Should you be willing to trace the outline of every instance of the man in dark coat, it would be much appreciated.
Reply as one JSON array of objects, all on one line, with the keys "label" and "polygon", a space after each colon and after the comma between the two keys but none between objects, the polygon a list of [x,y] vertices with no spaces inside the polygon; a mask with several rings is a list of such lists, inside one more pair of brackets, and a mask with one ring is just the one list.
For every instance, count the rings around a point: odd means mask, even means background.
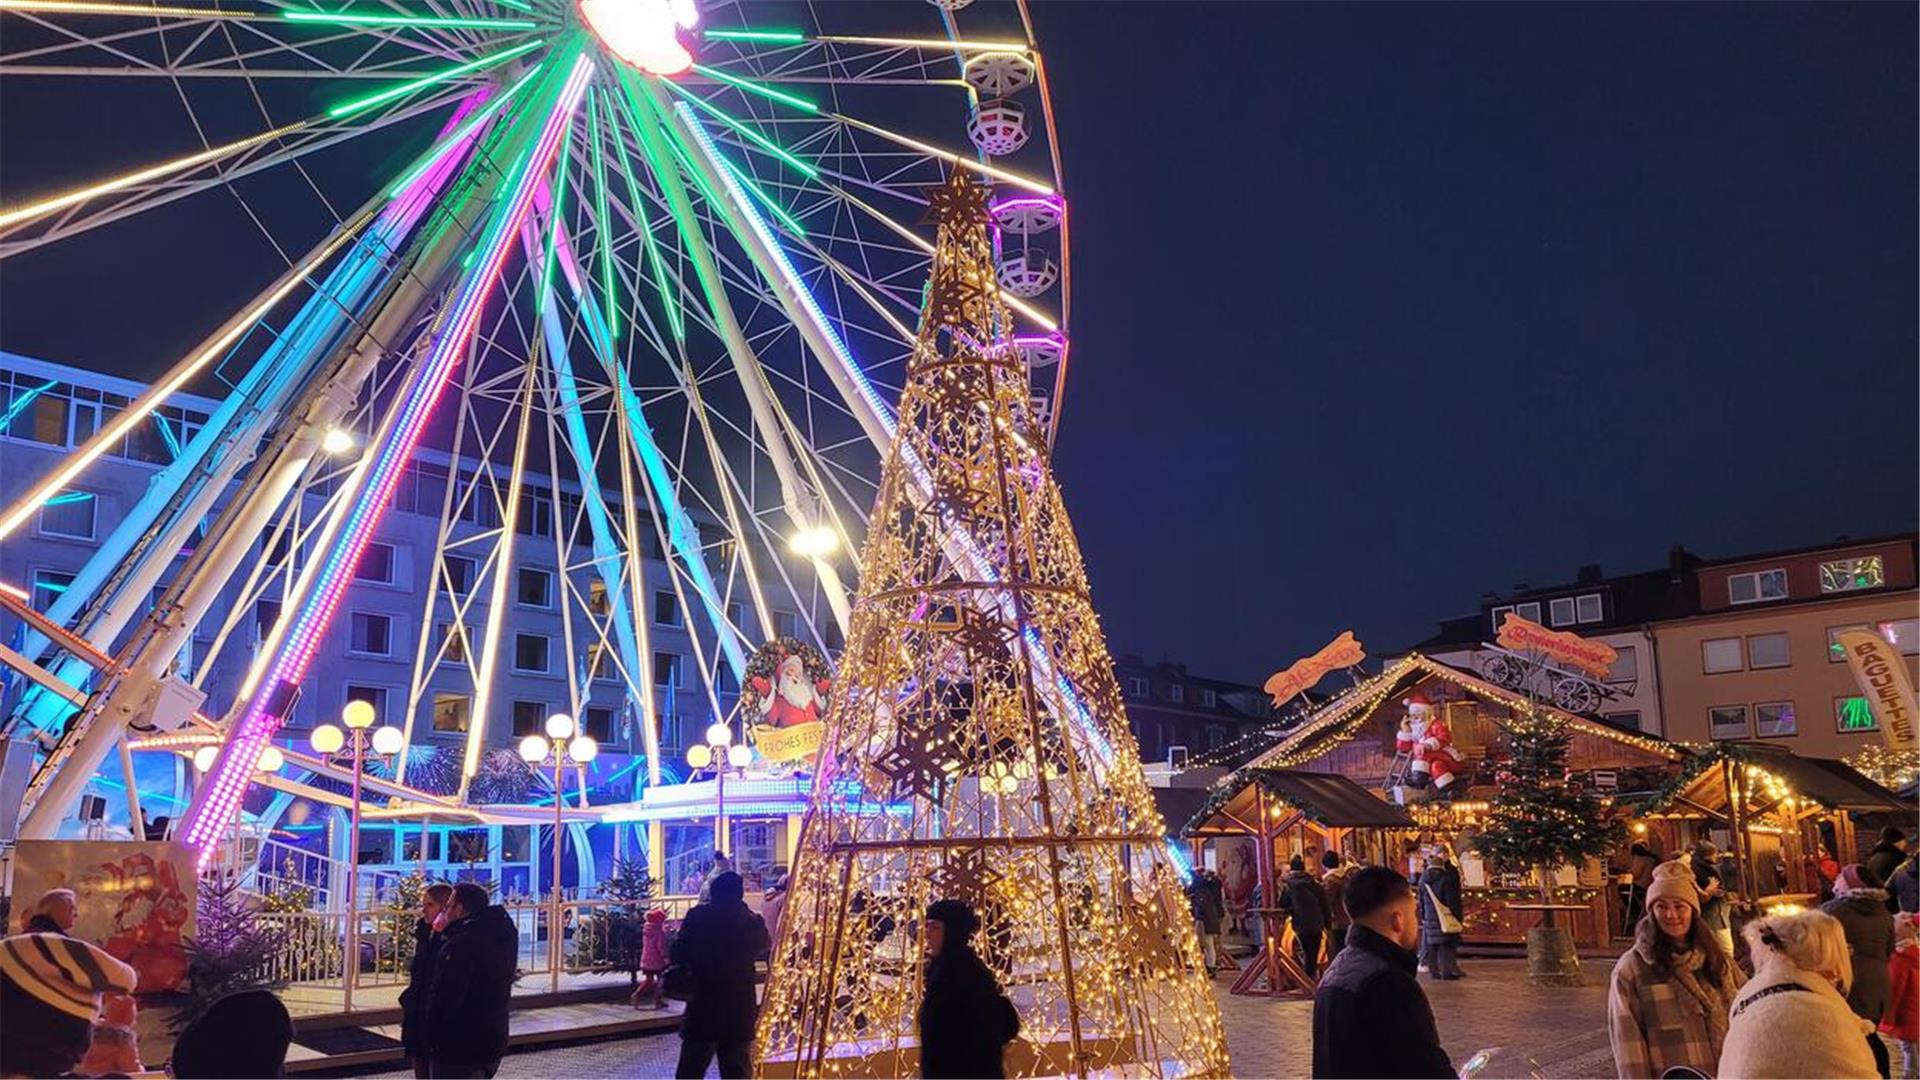
[{"label": "man in dark coat", "polygon": [[1864,866],[1872,875],[1872,886],[1884,888],[1891,880],[1893,872],[1906,858],[1905,846],[1907,839],[1904,831],[1896,826],[1886,826],[1881,831],[1878,842],[1864,861]]},{"label": "man in dark coat", "polygon": [[672,963],[686,972],[689,993],[680,1031],[682,1045],[675,1076],[679,1078],[703,1078],[710,1062],[717,1056],[720,1076],[729,1080],[750,1075],[750,1053],[757,1017],[755,960],[770,950],[770,938],[763,918],[744,904],[744,882],[738,873],[728,870],[715,875],[708,883],[708,900],[694,907],[683,921],[671,950]]},{"label": "man in dark coat", "polygon": [[1920,852],[1907,857],[1892,873],[1887,887],[1897,912],[1920,913]]},{"label": "man in dark coat", "polygon": [[517,929],[503,907],[491,904],[484,888],[465,881],[454,888],[425,1011],[425,1027],[433,1077],[493,1077],[507,1046],[509,1000],[516,977]]},{"label": "man in dark coat", "polygon": [[1319,951],[1328,919],[1327,897],[1320,883],[1306,872],[1304,858],[1295,855],[1289,862],[1289,870],[1280,883],[1278,907],[1289,915],[1296,937],[1302,966],[1309,976],[1317,976]]},{"label": "man in dark coat", "polygon": [[925,916],[925,946],[928,956],[923,998],[918,1013],[922,1078],[1003,1078],[1004,1046],[1018,1035],[1020,1024],[1017,1012],[968,941],[980,923],[970,907],[960,900],[946,899],[930,905]]},{"label": "man in dark coat", "polygon": [[1351,872],[1343,890],[1343,901],[1352,921],[1345,945],[1319,982],[1314,998],[1312,1075],[1317,1078],[1450,1078],[1457,1075],[1439,1041],[1432,1010],[1416,980],[1417,958],[1412,949],[1420,935],[1412,889],[1407,880],[1390,868],[1371,866]]},{"label": "man in dark coat", "polygon": [[1202,945],[1205,964],[1210,975],[1218,970],[1219,939],[1225,915],[1224,896],[1218,878],[1203,868],[1195,872],[1187,891],[1190,906],[1196,922],[1196,929]]},{"label": "man in dark coat", "polygon": [[402,1010],[402,1041],[406,1054],[412,1061],[416,1078],[431,1077],[431,1054],[426,1035],[426,1006],[432,985],[453,888],[445,883],[435,883],[426,887],[422,895],[421,914],[414,927],[414,950],[410,964],[408,985],[398,997]]}]

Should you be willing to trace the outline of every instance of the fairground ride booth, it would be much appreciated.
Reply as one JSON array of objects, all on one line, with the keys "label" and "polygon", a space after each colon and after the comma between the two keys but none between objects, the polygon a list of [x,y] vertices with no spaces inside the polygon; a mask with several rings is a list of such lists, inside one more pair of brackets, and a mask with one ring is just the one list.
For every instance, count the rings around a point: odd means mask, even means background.
[{"label": "fairground ride booth", "polygon": [[1813,905],[1821,892],[1817,861],[1823,847],[1842,864],[1860,861],[1864,847],[1870,846],[1880,824],[1896,824],[1911,829],[1914,807],[1843,762],[1795,755],[1777,744],[1724,741],[1698,751],[1659,788],[1620,795],[1618,805],[1631,816],[1630,831],[1661,855],[1678,855],[1704,839],[1715,843],[1729,893],[1759,909]]},{"label": "fairground ride booth", "polygon": [[[1687,756],[1683,747],[1594,717],[1577,715],[1492,684],[1471,673],[1416,653],[1406,656],[1311,711],[1291,734],[1233,775],[1260,770],[1298,770],[1339,775],[1405,809],[1412,824],[1387,836],[1388,851],[1364,844],[1347,849],[1358,860],[1391,865],[1405,873],[1418,873],[1422,859],[1440,848],[1450,852],[1461,872],[1466,912],[1464,941],[1470,945],[1520,945],[1539,916],[1510,906],[1538,902],[1541,893],[1531,870],[1497,870],[1471,851],[1468,843],[1486,815],[1504,749],[1506,724],[1529,711],[1564,725],[1572,734],[1567,765],[1605,797],[1617,790],[1643,790],[1661,786]],[[1624,914],[1604,860],[1558,869],[1555,902],[1582,908],[1568,913],[1576,945],[1605,949]],[[1418,721],[1423,750],[1407,752],[1411,724]]]},{"label": "fairground ride booth", "polygon": [[[1234,867],[1239,861],[1226,853],[1245,850],[1250,841],[1257,892],[1250,912],[1260,948],[1232,986],[1232,992],[1278,995],[1309,992],[1313,984],[1294,960],[1294,940],[1286,915],[1274,906],[1283,866],[1296,855],[1316,866],[1323,851],[1342,850],[1361,862],[1378,862],[1392,847],[1390,837],[1410,832],[1416,824],[1403,808],[1385,801],[1345,777],[1313,772],[1251,767],[1238,770],[1216,784],[1179,831],[1192,848],[1196,865],[1212,856],[1212,863]],[[1227,849],[1208,853],[1203,849],[1210,844]]]}]

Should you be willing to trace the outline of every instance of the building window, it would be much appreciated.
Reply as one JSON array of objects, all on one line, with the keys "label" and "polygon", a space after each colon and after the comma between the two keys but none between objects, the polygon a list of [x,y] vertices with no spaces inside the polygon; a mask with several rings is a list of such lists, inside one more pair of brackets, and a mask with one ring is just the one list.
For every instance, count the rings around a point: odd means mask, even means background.
[{"label": "building window", "polygon": [[391,618],[387,615],[364,612],[353,612],[350,618],[350,631],[349,652],[370,656],[389,656],[392,652]]},{"label": "building window", "polygon": [[1610,683],[1624,683],[1636,681],[1638,677],[1637,662],[1637,646],[1625,645],[1616,648],[1616,657],[1605,679]]},{"label": "building window", "polygon": [[35,609],[44,612],[69,588],[75,578],[75,574],[49,570],[38,570],[33,573],[32,600]]},{"label": "building window", "polygon": [[596,579],[590,581],[588,587],[587,609],[591,613],[597,615],[607,615],[611,609],[608,591],[603,581]]},{"label": "building window", "polygon": [[1217,726],[1208,726],[1207,731],[1207,746],[1209,750],[1218,750],[1225,744],[1225,731]]},{"label": "building window", "polygon": [[1183,685],[1176,683],[1168,686],[1167,690],[1168,696],[1168,700],[1173,703],[1180,704],[1184,703],[1185,698]]},{"label": "building window", "polygon": [[42,504],[38,518],[38,532],[45,536],[89,541],[95,539],[97,499],[91,492],[66,491]]},{"label": "building window", "polygon": [[438,626],[441,646],[440,661],[448,663],[465,663],[468,657],[466,644],[473,634],[473,628],[449,623],[443,623]]},{"label": "building window", "polygon": [[1789,702],[1758,703],[1754,707],[1755,728],[1758,737],[1767,738],[1793,736],[1797,734],[1797,725],[1793,704]]},{"label": "building window", "polygon": [[471,557],[450,554],[443,556],[443,563],[448,589],[454,596],[467,596],[472,590],[477,573],[477,562]]},{"label": "building window", "polygon": [[1218,703],[1218,698],[1215,690],[1203,688],[1199,690],[1199,700],[1200,704],[1203,708],[1210,709],[1216,708]]},{"label": "building window", "polygon": [[611,658],[611,650],[609,646],[598,641],[588,646],[587,657],[587,678],[592,679],[614,679],[618,674],[616,662]]},{"label": "building window", "polygon": [[1880,623],[1878,628],[1882,636],[1903,655],[1913,655],[1920,654],[1920,619],[1909,618]]},{"label": "building window", "polygon": [[354,580],[392,585],[395,579],[396,552],[393,545],[379,542],[369,542],[354,569]]},{"label": "building window", "polygon": [[553,510],[551,498],[542,490],[528,490],[523,493],[518,506],[518,518],[516,531],[524,535],[547,536],[552,535],[553,519]]},{"label": "building window", "polygon": [[376,724],[384,724],[390,721],[387,712],[389,694],[387,688],[349,684],[346,689],[344,702],[363,701],[373,706],[376,718]]},{"label": "building window", "polygon": [[1837,732],[1843,733],[1869,732],[1878,730],[1878,725],[1866,698],[1858,695],[1834,698],[1834,708]]},{"label": "building window", "polygon": [[255,602],[254,613],[255,644],[265,642],[271,634],[274,626],[280,617],[282,609],[281,601],[275,599],[263,598]]},{"label": "building window", "polygon": [[663,591],[655,591],[653,598],[653,620],[655,624],[668,627],[681,627],[684,623],[677,597],[673,592]]},{"label": "building window", "polygon": [[550,670],[550,657],[551,639],[545,635],[517,632],[515,636],[514,655],[514,670],[527,673],[544,674]]},{"label": "building window", "polygon": [[1492,631],[1498,633],[1505,616],[1515,610],[1510,604],[1491,608],[1490,616]]},{"label": "building window", "polygon": [[1738,671],[1743,669],[1741,645],[1741,638],[1708,639],[1702,642],[1703,656],[1703,671],[1708,674]]},{"label": "building window", "polygon": [[1868,626],[1864,624],[1849,624],[1847,625],[1827,627],[1826,631],[1828,646],[1828,659],[1830,663],[1844,663],[1846,658],[1845,649],[1839,639],[1839,635],[1848,631],[1867,630]]},{"label": "building window", "polygon": [[654,682],[657,687],[670,688],[680,688],[684,686],[684,674],[681,655],[670,652],[655,652],[654,657]]},{"label": "building window", "polygon": [[791,612],[775,611],[773,614],[776,636],[786,638],[797,638],[799,626],[798,616]]},{"label": "building window", "polygon": [[1747,708],[1743,705],[1715,707],[1709,709],[1710,737],[1714,740],[1737,740],[1749,738]]},{"label": "building window", "polygon": [[1600,594],[1595,593],[1582,595],[1576,598],[1577,621],[1582,624],[1595,623],[1603,621],[1603,602]]},{"label": "building window", "polygon": [[435,732],[465,733],[469,728],[472,704],[471,695],[446,692],[436,692],[433,699],[432,726]]},{"label": "building window", "polygon": [[1820,567],[1820,585],[1822,593],[1835,593],[1876,588],[1885,585],[1882,557],[1874,556],[1839,560],[1822,563]]},{"label": "building window", "polygon": [[1575,600],[1570,597],[1552,599],[1549,603],[1549,618],[1551,625],[1556,627],[1569,625],[1575,623]]},{"label": "building window", "polygon": [[1787,575],[1784,568],[1771,569],[1730,575],[1728,579],[1729,603],[1736,605],[1784,599],[1788,597]]},{"label": "building window", "polygon": [[1604,719],[1620,727],[1639,731],[1641,727],[1641,713],[1637,710],[1629,710],[1602,714]]},{"label": "building window", "polygon": [[1148,683],[1146,679],[1135,677],[1128,677],[1126,681],[1127,685],[1127,696],[1135,698],[1145,698],[1148,693]]},{"label": "building window", "polygon": [[613,738],[613,727],[614,711],[611,707],[597,706],[588,706],[585,711],[584,729],[586,734],[601,744],[610,744]]},{"label": "building window", "polygon": [[517,738],[532,734],[544,733],[548,707],[544,702],[520,700],[515,700],[511,706],[512,735]]},{"label": "building window", "polygon": [[1537,623],[1541,621],[1541,605],[1537,602],[1516,604],[1513,611],[1521,617]]},{"label": "building window", "polygon": [[1749,636],[1747,644],[1749,666],[1754,669],[1779,668],[1791,665],[1788,635],[1783,632]]},{"label": "building window", "polygon": [[529,567],[520,567],[516,574],[516,600],[520,605],[537,608],[551,608],[553,604],[552,589],[554,576],[546,570]]}]

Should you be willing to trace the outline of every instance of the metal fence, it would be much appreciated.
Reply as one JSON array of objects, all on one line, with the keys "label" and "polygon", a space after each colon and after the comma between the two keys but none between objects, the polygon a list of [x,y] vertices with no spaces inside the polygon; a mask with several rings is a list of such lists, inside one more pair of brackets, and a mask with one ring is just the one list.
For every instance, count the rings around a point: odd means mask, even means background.
[{"label": "metal fence", "polygon": [[[278,935],[282,943],[268,969],[273,979],[291,984],[341,985],[345,975],[348,917],[344,912],[303,911],[258,914],[261,927]],[[568,900],[562,903],[561,972],[568,973],[620,971],[637,964],[639,920],[616,918],[620,900]],[[405,985],[412,954],[415,913],[404,911],[377,910],[360,913],[359,974],[355,984],[360,988]],[[523,975],[551,974],[551,904],[527,900],[503,905],[516,928],[518,966]],[[665,896],[635,905],[640,910],[665,909],[670,923],[677,924],[698,900],[693,896]]]}]

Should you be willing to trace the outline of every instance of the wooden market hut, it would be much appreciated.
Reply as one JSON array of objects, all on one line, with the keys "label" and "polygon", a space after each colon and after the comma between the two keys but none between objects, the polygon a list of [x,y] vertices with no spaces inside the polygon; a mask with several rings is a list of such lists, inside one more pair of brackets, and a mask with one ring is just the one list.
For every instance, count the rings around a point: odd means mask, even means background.
[{"label": "wooden market hut", "polygon": [[1854,861],[1859,848],[1853,815],[1912,814],[1913,807],[1843,762],[1796,755],[1776,743],[1720,742],[1696,752],[1662,787],[1621,797],[1620,805],[1635,817],[1634,832],[1656,837],[1674,854],[1717,831],[1730,839],[1720,844],[1738,879],[1728,889],[1762,904],[1807,903],[1819,896],[1820,884],[1812,858],[1825,843],[1842,863]]},{"label": "wooden market hut", "polygon": [[[1467,912],[1466,941],[1471,944],[1519,944],[1535,917],[1510,911],[1508,905],[1538,900],[1538,889],[1530,874],[1499,874],[1466,851],[1464,841],[1486,813],[1488,798],[1497,790],[1492,767],[1483,768],[1510,718],[1528,710],[1560,722],[1573,733],[1567,761],[1572,771],[1590,773],[1599,791],[1652,789],[1661,785],[1688,755],[1684,749],[1655,736],[1534,701],[1453,666],[1414,652],[1314,709],[1299,727],[1242,769],[1304,770],[1341,776],[1387,800],[1403,804],[1416,825],[1395,835],[1400,845],[1381,861],[1407,873],[1407,852],[1417,843],[1444,844],[1459,855]],[[1452,787],[1444,795],[1400,784],[1404,764],[1396,758],[1395,736],[1405,709],[1401,703],[1417,690],[1433,701],[1452,731],[1454,746],[1465,756]],[[1572,920],[1577,945],[1606,947],[1619,920],[1611,910],[1620,902],[1603,866],[1595,862],[1561,878],[1559,900],[1586,905],[1586,912]]]},{"label": "wooden market hut", "polygon": [[1273,906],[1277,895],[1277,841],[1286,837],[1317,836],[1327,850],[1353,849],[1354,832],[1372,831],[1384,851],[1386,834],[1412,828],[1415,823],[1403,808],[1386,802],[1343,776],[1280,769],[1246,768],[1234,772],[1217,784],[1180,832],[1195,844],[1221,837],[1250,837],[1255,845],[1259,892],[1263,906],[1256,909],[1261,930],[1259,951],[1232,986],[1232,993],[1282,995],[1310,993],[1314,982],[1295,961],[1282,936],[1280,912]]}]

